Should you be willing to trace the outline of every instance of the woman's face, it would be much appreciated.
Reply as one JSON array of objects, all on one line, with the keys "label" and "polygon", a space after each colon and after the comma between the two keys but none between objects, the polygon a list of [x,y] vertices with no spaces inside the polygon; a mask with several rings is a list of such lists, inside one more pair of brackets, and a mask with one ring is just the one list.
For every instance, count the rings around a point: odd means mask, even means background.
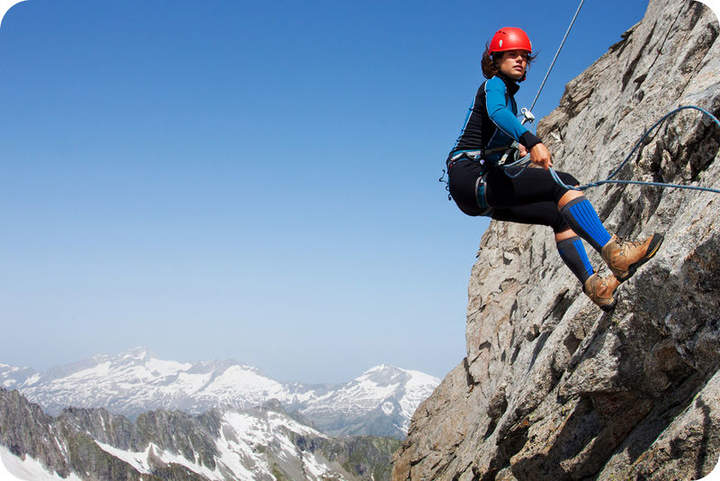
[{"label": "woman's face", "polygon": [[519,80],[523,78],[525,74],[527,66],[528,52],[521,50],[513,50],[509,51],[503,52],[498,66],[501,73],[514,80]]}]

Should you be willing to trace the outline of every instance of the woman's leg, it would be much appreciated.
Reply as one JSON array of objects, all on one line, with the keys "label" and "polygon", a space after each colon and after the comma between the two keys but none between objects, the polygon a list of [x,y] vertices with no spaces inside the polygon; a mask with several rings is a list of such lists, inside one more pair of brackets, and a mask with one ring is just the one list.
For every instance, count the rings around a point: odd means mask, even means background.
[{"label": "woman's leg", "polygon": [[[510,207],[534,203],[551,201],[556,204],[569,190],[556,183],[548,171],[538,168],[526,168],[521,175],[515,178],[508,177],[503,168],[493,165],[488,168],[487,181],[487,191],[488,203],[495,207]],[[562,172],[557,173],[566,185],[575,185],[580,184],[572,175]]]},{"label": "woman's leg", "polygon": [[494,210],[492,217],[497,220],[509,221],[530,224],[548,225],[554,230],[556,244],[560,257],[580,282],[586,295],[602,309],[608,311],[612,309],[616,303],[614,293],[620,282],[613,276],[602,278],[594,271],[581,240],[577,235],[567,224],[554,202],[549,201],[508,208]]},{"label": "woman's leg", "polygon": [[579,192],[570,190],[558,201],[558,207],[567,223],[584,239],[594,247],[601,255],[619,282],[623,282],[631,277],[639,267],[655,255],[663,240],[663,236],[657,233],[642,241],[622,241],[607,231],[600,220],[595,210],[587,199]]},{"label": "woman's leg", "polygon": [[[494,206],[514,206],[536,202],[551,201],[555,202],[567,224],[581,237],[588,242],[599,252],[610,241],[611,236],[604,227],[593,207],[581,192],[565,188],[556,183],[548,171],[536,168],[528,168],[517,178],[511,178],[507,176],[502,168],[494,167],[488,173],[488,202]],[[562,181],[567,185],[577,185],[580,183],[571,175],[564,172],[557,172]]]},{"label": "woman's leg", "polygon": [[595,272],[591,265],[584,247],[579,237],[566,223],[558,211],[554,202],[547,201],[509,208],[501,209],[495,209],[492,215],[493,219],[527,224],[546,225],[552,228],[555,234],[556,244],[560,257],[582,284]]},{"label": "woman's leg", "polygon": [[[556,233],[556,240],[561,257],[583,285],[585,293],[604,310],[610,310],[615,304],[613,294],[619,284],[632,276],[638,267],[655,255],[663,239],[662,235],[656,234],[645,240],[638,242],[623,242],[608,233],[591,204],[581,192],[565,188],[555,182],[549,172],[543,169],[529,168],[516,178],[509,178],[501,168],[494,166],[488,171],[487,197],[489,204],[495,208],[494,218],[532,224],[551,225]],[[579,239],[570,240],[573,236],[570,232],[575,233],[587,241],[599,252],[614,274],[608,278],[601,278],[591,271],[592,267],[587,259],[587,255]],[[558,172],[559,177],[567,185],[579,185],[578,181],[570,174]],[[548,211],[547,202],[557,214],[553,218]],[[530,206],[542,204],[542,211]]]},{"label": "woman's leg", "polygon": [[595,210],[587,198],[580,191],[569,190],[558,200],[558,207],[563,217],[570,226],[598,252],[602,252],[602,248],[610,241],[612,237],[605,228]]},{"label": "woman's leg", "polygon": [[594,274],[594,270],[590,262],[583,244],[581,240],[573,230],[568,228],[567,230],[555,234],[556,247],[560,256],[564,262],[577,278],[583,286],[588,278]]}]

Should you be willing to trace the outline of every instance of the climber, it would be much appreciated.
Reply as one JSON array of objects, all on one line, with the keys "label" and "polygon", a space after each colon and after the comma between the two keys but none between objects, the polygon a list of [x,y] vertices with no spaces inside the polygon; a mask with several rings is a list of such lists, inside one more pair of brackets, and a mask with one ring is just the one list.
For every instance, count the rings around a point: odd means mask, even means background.
[{"label": "climber", "polygon": [[[496,220],[545,225],[552,228],[560,257],[582,284],[584,293],[603,310],[611,311],[616,303],[614,294],[619,284],[630,278],[638,267],[654,256],[663,240],[662,234],[655,234],[640,242],[624,241],[608,233],[588,199],[579,191],[567,189],[554,182],[548,170],[553,165],[551,154],[547,147],[517,119],[517,107],[514,97],[519,88],[518,83],[525,80],[528,67],[534,59],[530,40],[525,32],[519,28],[505,27],[496,32],[484,51],[481,64],[483,74],[487,79],[478,90],[456,144],[447,158],[450,194],[462,212],[471,216],[488,216]],[[509,176],[499,162],[502,156],[510,148],[516,148],[522,158],[529,153],[531,163],[540,168],[528,168],[516,177]],[[602,278],[594,271],[580,238],[584,239],[601,255],[613,274]],[[569,173],[557,172],[565,184],[576,186],[580,183]]]}]

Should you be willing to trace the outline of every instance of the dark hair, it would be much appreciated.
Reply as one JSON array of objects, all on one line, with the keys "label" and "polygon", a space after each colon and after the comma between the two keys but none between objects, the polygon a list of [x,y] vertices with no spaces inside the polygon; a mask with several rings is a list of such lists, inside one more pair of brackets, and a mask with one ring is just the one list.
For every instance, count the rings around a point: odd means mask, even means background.
[{"label": "dark hair", "polygon": [[[481,62],[482,73],[488,80],[498,74],[499,70],[497,62],[502,56],[502,52],[494,55],[489,53],[489,42],[485,47]],[[527,68],[529,69],[530,65],[535,59],[537,55],[529,54],[527,61]],[[524,77],[518,81],[525,81],[525,75]]]}]

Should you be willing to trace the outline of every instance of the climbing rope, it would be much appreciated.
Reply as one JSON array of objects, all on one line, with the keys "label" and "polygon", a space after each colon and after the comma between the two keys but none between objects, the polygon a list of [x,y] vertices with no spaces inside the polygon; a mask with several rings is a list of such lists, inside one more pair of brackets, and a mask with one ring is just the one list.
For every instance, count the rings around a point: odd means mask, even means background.
[{"label": "climbing rope", "polygon": [[[567,189],[582,191],[593,187],[597,187],[606,184],[626,184],[652,186],[656,187],[694,190],[717,193],[720,194],[720,190],[711,188],[687,185],[645,181],[621,180],[613,180],[613,177],[618,174],[629,161],[651,132],[671,117],[683,110],[688,109],[693,109],[699,111],[704,115],[710,118],[720,127],[720,120],[714,115],[708,111],[700,107],[693,105],[681,106],[666,114],[644,133],[631,151],[615,170],[612,171],[606,179],[579,186],[570,186],[564,183],[553,168],[549,168],[549,172],[556,183]],[[520,174],[513,174],[515,177]],[[526,165],[520,173],[527,167]],[[505,168],[512,166],[511,164]]]},{"label": "climbing rope", "polygon": [[[665,188],[672,188],[703,191],[716,193],[720,193],[720,190],[710,188],[687,185],[645,181],[621,180],[613,180],[614,176],[618,174],[652,131],[672,116],[685,109],[695,109],[709,117],[720,127],[720,122],[712,113],[698,106],[689,105],[679,107],[664,116],[645,132],[629,154],[615,170],[611,172],[607,179],[594,182],[579,186],[569,186],[563,182],[553,168],[549,168],[550,174],[555,182],[567,189],[576,190],[583,190],[607,184],[618,184],[641,185]],[[533,109],[551,72],[583,5],[585,0],[581,0],[566,32],[531,105],[529,112]],[[510,178],[518,178],[530,164],[530,157],[527,155],[508,164],[504,163],[505,174]],[[534,117],[523,109],[524,118],[522,122],[533,121]],[[507,153],[501,163],[511,154]],[[518,169],[511,173],[514,168]],[[517,152],[514,148],[510,150]]]},{"label": "climbing rope", "polygon": [[562,40],[558,49],[543,80],[533,101],[529,110],[532,111],[540,95],[549,76],[560,53],[563,47],[579,13],[585,0],[581,0],[579,5]]},{"label": "climbing rope", "polygon": [[[538,99],[541,94],[548,79],[572,29],[577,18],[584,3],[584,0],[581,0],[556,52],[546,73],[534,98],[529,109],[522,108],[523,117],[522,124],[528,122],[534,122],[535,118],[532,112]],[[500,162],[506,169],[506,175],[511,178],[515,178],[523,173],[524,168],[519,169],[516,174],[510,174],[507,169],[515,167],[521,167],[529,164],[529,159],[521,158],[509,164],[505,163],[507,155],[504,155]]]},{"label": "climbing rope", "polygon": [[[700,107],[692,105],[678,107],[665,115],[644,133],[627,156],[609,176],[605,179],[578,186],[570,186],[564,183],[552,167],[548,169],[554,181],[561,186],[567,189],[580,191],[607,184],[641,185],[665,188],[695,190],[720,194],[720,189],[688,185],[646,181],[618,180],[613,179],[629,161],[651,132],[671,117],[685,109],[693,109],[699,111],[704,115],[710,118],[720,127],[720,120],[710,112]],[[581,0],[568,28],[537,92],[529,110],[523,109],[524,118],[521,122],[534,121],[534,117],[531,112],[537,101],[551,72],[585,1]],[[510,178],[517,178],[527,169],[530,163],[530,156],[527,155],[510,163],[505,163],[508,157],[517,153],[517,143],[505,153],[500,161],[506,175]],[[449,191],[448,181],[444,179],[446,172],[443,168],[442,176],[438,180],[446,183],[446,190]],[[511,169],[518,169],[512,173]],[[452,198],[448,194],[448,199]]]},{"label": "climbing rope", "polygon": [[[531,112],[535,105],[554,66],[559,55],[562,50],[572,28],[585,1],[581,0],[571,21],[568,27],[540,86],[531,105],[530,109],[523,108],[522,111],[524,118],[522,122],[523,124],[528,121],[534,121],[534,117]],[[529,165],[529,159],[522,158],[510,164],[504,164],[512,149],[510,149],[502,158],[500,162],[506,168],[519,167]],[[442,173],[438,181],[445,184],[445,189],[448,193],[448,200],[452,200],[449,191],[449,178],[447,171],[442,168]],[[506,169],[506,174],[513,179],[523,173],[524,168],[521,168],[517,174],[510,174]],[[473,108],[472,104],[469,109],[468,116],[469,117]]]}]

